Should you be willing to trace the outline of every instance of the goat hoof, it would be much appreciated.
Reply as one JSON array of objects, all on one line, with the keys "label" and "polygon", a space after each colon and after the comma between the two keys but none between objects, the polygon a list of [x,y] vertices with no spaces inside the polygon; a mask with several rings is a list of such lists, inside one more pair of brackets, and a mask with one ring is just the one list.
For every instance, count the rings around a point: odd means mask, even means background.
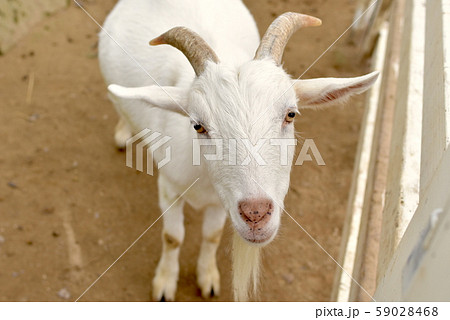
[{"label": "goat hoof", "polygon": [[217,268],[215,265],[211,265],[208,269],[201,269],[197,271],[198,278],[197,279],[198,287],[200,288],[202,297],[205,299],[218,296],[220,292],[220,276]]},{"label": "goat hoof", "polygon": [[153,301],[175,301],[175,297],[177,282],[177,275],[175,274],[163,273],[158,266],[156,274],[153,280],[153,284],[152,293]]},{"label": "goat hoof", "polygon": [[220,288],[219,284],[214,284],[210,283],[210,284],[206,286],[200,287],[200,291],[201,295],[204,299],[208,299],[212,298],[217,297],[219,296],[219,292]]},{"label": "goat hoof", "polygon": [[160,302],[166,302],[165,296],[163,294],[160,300]]}]

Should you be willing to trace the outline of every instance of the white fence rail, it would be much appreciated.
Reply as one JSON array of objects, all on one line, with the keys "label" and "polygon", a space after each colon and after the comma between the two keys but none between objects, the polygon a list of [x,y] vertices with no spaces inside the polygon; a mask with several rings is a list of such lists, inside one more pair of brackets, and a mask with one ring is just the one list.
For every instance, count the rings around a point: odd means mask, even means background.
[{"label": "white fence rail", "polygon": [[340,261],[346,272],[337,271],[332,299],[340,301],[393,300],[450,300],[450,255],[448,247],[450,240],[450,111],[450,0],[399,0],[391,2],[389,23],[380,23],[380,31],[373,59],[373,68],[383,70],[380,84],[373,89],[368,99],[364,119],[341,249]]}]

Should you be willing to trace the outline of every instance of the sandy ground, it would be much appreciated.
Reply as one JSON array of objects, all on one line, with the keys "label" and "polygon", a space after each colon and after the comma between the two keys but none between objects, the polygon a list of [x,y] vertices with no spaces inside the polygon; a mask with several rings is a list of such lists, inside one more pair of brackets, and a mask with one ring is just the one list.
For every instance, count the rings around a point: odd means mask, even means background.
[{"label": "sandy ground", "polygon": [[[125,155],[114,148],[112,136],[117,117],[106,95],[106,89],[99,71],[96,50],[98,28],[79,8],[71,7],[46,18],[11,50],[0,58],[0,301],[51,301],[74,300],[160,215],[157,203],[156,178],[138,172],[125,166]],[[293,169],[291,187],[286,200],[286,210],[333,256],[337,258],[361,119],[363,97],[350,100],[347,106],[321,111],[304,111],[295,126],[304,138],[314,138],[327,166],[308,163]],[[261,301],[328,301],[336,265],[292,220],[284,216],[279,236],[265,251]],[[285,68],[296,78],[351,24],[354,9],[354,0],[313,0],[295,1],[246,0],[262,33],[276,16],[286,11],[295,11],[315,15],[323,19],[323,27],[299,31],[290,41],[285,53]],[[150,299],[151,281],[160,253],[160,239],[161,223],[157,222],[147,234],[110,269],[83,297],[82,301],[146,301]],[[186,213],[187,240],[182,248],[180,277],[177,301],[201,301],[195,279],[195,263],[200,243],[199,232],[201,216],[188,207]],[[364,64],[356,64],[356,50],[345,36],[305,74],[304,78],[360,75],[366,71]],[[229,225],[218,254],[219,267],[222,275],[222,295],[216,301],[231,300],[229,251],[231,230]],[[116,1],[112,0],[83,1],[87,10],[101,23]]]}]

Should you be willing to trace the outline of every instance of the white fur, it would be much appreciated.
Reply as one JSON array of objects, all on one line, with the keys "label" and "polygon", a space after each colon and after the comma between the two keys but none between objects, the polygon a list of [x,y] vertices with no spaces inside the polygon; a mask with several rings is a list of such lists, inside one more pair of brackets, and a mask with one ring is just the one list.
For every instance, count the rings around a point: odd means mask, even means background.
[{"label": "white fur", "polygon": [[248,301],[251,292],[255,298],[257,295],[258,284],[260,269],[260,263],[261,247],[256,245],[250,245],[236,233],[233,236],[233,282],[234,296],[236,301]]},{"label": "white fur", "polygon": [[[275,236],[279,227],[282,209],[275,204],[283,204],[288,188],[293,152],[289,153],[289,166],[280,165],[280,148],[264,142],[258,154],[264,155],[265,165],[259,165],[252,158],[248,165],[239,165],[248,157],[248,151],[241,139],[250,141],[253,146],[261,139],[295,138],[293,124],[286,124],[284,120],[288,111],[297,111],[297,99],[300,107],[322,106],[331,103],[329,92],[338,100],[366,90],[377,76],[373,74],[361,79],[303,80],[293,81],[285,71],[270,59],[252,61],[259,39],[255,22],[241,1],[235,0],[158,0],[121,0],[107,18],[104,27],[145,70],[154,77],[159,86],[103,32],[100,34],[99,55],[101,69],[109,88],[112,100],[121,118],[115,136],[117,145],[122,148],[129,136],[146,128],[171,136],[172,161],[160,169],[158,180],[161,210],[165,210],[195,179],[200,178],[190,191],[164,215],[164,232],[181,244],[184,237],[182,213],[184,200],[205,214],[202,245],[197,268],[198,283],[205,298],[212,290],[217,295],[221,287],[215,259],[218,242],[212,241],[210,237],[220,235],[227,214],[230,218],[237,235],[234,241],[234,290],[236,300],[246,299],[251,281],[256,291],[260,247],[270,242]],[[219,64],[209,62],[201,76],[195,78],[193,70],[182,53],[169,46],[150,47],[147,42],[175,26],[185,26],[199,33],[215,51],[220,60]],[[179,247],[170,249],[163,235],[163,252],[153,283],[153,299],[174,300],[179,267],[178,263]],[[258,236],[252,235],[243,219],[239,216],[238,202],[250,198],[268,198],[273,200],[274,207],[270,220]],[[192,142],[193,138],[224,139],[224,161],[202,161],[200,166],[192,165]],[[228,138],[237,140],[237,166],[230,166],[226,156],[230,153]],[[201,123],[208,131],[208,135],[198,135],[191,126]],[[206,154],[215,150],[212,145],[201,149]],[[164,156],[162,152],[155,154],[156,163]],[[248,243],[259,240],[258,245]]]}]

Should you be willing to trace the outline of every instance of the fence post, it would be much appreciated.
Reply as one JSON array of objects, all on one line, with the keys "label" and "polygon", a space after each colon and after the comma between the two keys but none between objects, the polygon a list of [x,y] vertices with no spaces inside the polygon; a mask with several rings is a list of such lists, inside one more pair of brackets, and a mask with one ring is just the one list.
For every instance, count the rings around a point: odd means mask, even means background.
[{"label": "fence post", "polygon": [[423,81],[424,67],[425,10],[425,0],[406,1],[404,23],[401,46],[399,72],[390,153],[385,204],[383,212],[382,229],[380,241],[380,250],[378,264],[378,274],[383,275],[419,203],[420,165],[421,152]]}]

